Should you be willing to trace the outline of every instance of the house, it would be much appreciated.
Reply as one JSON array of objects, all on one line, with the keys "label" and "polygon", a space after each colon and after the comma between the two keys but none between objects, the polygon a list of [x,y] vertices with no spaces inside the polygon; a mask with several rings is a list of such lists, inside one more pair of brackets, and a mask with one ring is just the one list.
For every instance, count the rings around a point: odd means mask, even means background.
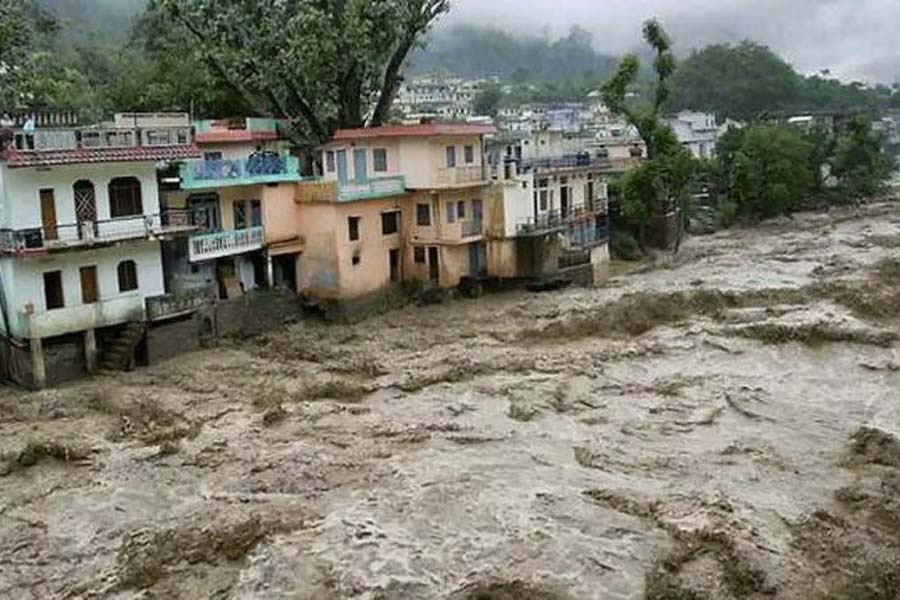
[{"label": "house", "polygon": [[484,160],[484,136],[494,132],[493,126],[470,124],[431,124],[391,126],[337,131],[332,140],[321,148],[322,177],[274,189],[263,218],[268,236],[296,240],[296,248],[285,264],[295,276],[295,292],[317,303],[339,308],[341,312],[382,304],[402,282],[414,282],[446,288],[457,286],[464,277],[485,272],[484,204],[491,182]]},{"label": "house", "polygon": [[2,134],[0,150],[0,328],[3,376],[35,388],[83,370],[96,371],[100,362],[113,359],[113,348],[123,351],[117,358],[129,359],[140,342],[149,302],[166,294],[160,243],[189,236],[197,230],[184,211],[161,209],[158,197],[157,164],[196,158],[201,154],[193,142],[187,114],[120,114],[111,123],[81,128],[72,116],[49,114],[23,117]]},{"label": "house", "polygon": [[715,157],[716,145],[719,134],[719,128],[716,122],[715,115],[707,113],[687,111],[683,111],[669,118],[667,122],[672,128],[680,144],[690,152],[694,158],[705,159]]},{"label": "house", "polygon": [[292,287],[291,274],[274,268],[278,256],[292,251],[284,239],[268,236],[263,221],[267,196],[278,195],[277,185],[301,181],[299,158],[290,154],[290,143],[274,119],[242,118],[195,122],[195,143],[202,151],[202,157],[182,163],[172,185],[163,187],[163,203],[168,207],[187,211],[202,230],[187,239],[180,239],[165,245],[164,253],[168,287],[178,292],[213,284],[222,299],[233,298],[255,289],[283,284]]},{"label": "house", "polygon": [[620,171],[618,163],[592,151],[592,138],[556,132],[543,131],[527,137],[510,140],[499,140],[491,146],[490,156],[495,168],[495,186],[490,208],[488,254],[488,271],[504,278],[544,278],[556,276],[570,267],[591,265],[591,282],[605,278],[609,259],[607,247],[608,229],[608,183],[611,176]]}]

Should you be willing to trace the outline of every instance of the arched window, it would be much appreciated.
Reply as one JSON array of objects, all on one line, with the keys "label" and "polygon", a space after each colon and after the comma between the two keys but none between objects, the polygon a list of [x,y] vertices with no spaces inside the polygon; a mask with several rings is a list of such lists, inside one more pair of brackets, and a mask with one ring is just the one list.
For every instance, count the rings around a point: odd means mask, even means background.
[{"label": "arched window", "polygon": [[115,178],[110,182],[108,190],[109,192],[110,214],[111,218],[134,216],[143,214],[141,187],[140,181],[134,177]]},{"label": "arched window", "polygon": [[139,286],[138,282],[136,264],[133,260],[127,260],[119,263],[117,270],[119,289],[120,292],[125,292],[137,290]]}]

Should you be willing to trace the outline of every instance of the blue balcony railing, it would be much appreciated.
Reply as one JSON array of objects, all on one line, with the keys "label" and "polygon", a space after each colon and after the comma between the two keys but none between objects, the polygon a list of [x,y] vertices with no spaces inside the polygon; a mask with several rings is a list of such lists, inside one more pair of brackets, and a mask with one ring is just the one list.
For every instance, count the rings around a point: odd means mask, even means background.
[{"label": "blue balcony railing", "polygon": [[245,159],[235,159],[188,161],[182,165],[181,174],[182,188],[188,190],[210,188],[224,186],[253,185],[271,183],[298,181],[302,179],[299,167],[299,161],[297,157],[265,153],[261,153]]}]

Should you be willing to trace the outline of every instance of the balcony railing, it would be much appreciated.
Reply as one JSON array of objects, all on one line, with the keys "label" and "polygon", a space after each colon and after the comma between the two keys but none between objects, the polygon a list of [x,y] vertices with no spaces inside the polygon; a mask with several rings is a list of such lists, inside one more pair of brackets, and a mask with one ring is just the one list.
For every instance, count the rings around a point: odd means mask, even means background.
[{"label": "balcony railing", "polygon": [[148,319],[152,321],[189,314],[194,311],[215,301],[217,291],[215,285],[206,285],[194,289],[153,297],[146,298],[146,309]]},{"label": "balcony railing", "polygon": [[606,212],[606,199],[599,199],[589,204],[569,207],[565,210],[559,209],[548,211],[529,219],[517,223],[517,231],[519,235],[541,234],[564,229],[573,223],[590,216]]},{"label": "balcony railing", "polygon": [[578,154],[559,157],[522,160],[520,165],[519,170],[523,172],[530,170],[536,171],[547,170],[555,170],[579,168],[591,167],[608,169],[612,167],[611,161],[607,158],[603,158],[593,157],[588,154]]},{"label": "balcony railing", "polygon": [[343,202],[367,199],[400,195],[406,192],[405,176],[390,176],[375,178],[363,183],[353,182],[339,185],[338,190],[338,200]]},{"label": "balcony railing", "polygon": [[489,176],[485,167],[480,165],[475,166],[466,166],[438,169],[436,180],[438,185],[455,185],[474,184],[483,182],[487,180]]},{"label": "balcony railing", "polygon": [[483,220],[466,220],[460,222],[460,233],[463,238],[474,237],[483,235],[484,231]]},{"label": "balcony railing", "polygon": [[30,133],[20,129],[13,132],[12,147],[17,150],[38,152],[66,150],[174,146],[190,145],[192,141],[190,127],[151,127],[148,128],[39,128]]},{"label": "balcony railing", "polygon": [[189,262],[198,262],[236,255],[261,249],[265,246],[265,237],[263,227],[253,227],[253,228],[220,232],[194,236],[190,239],[189,248]]},{"label": "balcony railing", "polygon": [[299,158],[292,156],[280,156],[276,154],[260,153],[245,159],[205,160],[187,162],[182,165],[181,172],[182,188],[187,190],[226,186],[249,185],[297,181],[301,180]]},{"label": "balcony railing", "polygon": [[0,251],[8,253],[20,253],[67,250],[133,240],[145,239],[191,233],[198,229],[189,211],[181,210],[170,210],[156,214],[144,214],[113,219],[19,229],[0,229]]}]

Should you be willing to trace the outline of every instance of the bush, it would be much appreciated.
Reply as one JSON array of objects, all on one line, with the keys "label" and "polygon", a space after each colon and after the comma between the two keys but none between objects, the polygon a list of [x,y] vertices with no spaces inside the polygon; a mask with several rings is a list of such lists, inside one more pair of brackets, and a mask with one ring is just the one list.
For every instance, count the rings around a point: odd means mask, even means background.
[{"label": "bush", "polygon": [[630,232],[621,231],[614,231],[610,240],[610,248],[613,258],[621,260],[632,261],[637,261],[643,259],[643,254],[636,239]]}]

